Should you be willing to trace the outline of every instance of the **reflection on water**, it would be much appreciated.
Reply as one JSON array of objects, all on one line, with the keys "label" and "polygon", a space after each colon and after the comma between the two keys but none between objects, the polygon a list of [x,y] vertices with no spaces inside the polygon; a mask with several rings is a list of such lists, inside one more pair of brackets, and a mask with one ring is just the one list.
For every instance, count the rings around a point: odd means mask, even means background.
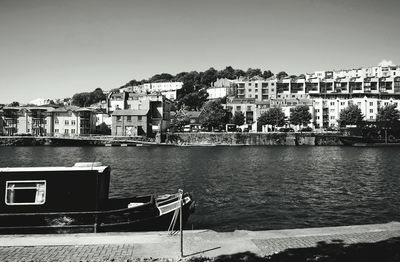
[{"label": "reflection on water", "polygon": [[399,220],[400,196],[400,148],[305,147],[207,147],[191,148],[157,147],[9,147],[0,149],[0,166],[70,166],[79,161],[100,161],[112,167],[111,196],[124,196],[140,194],[173,192],[180,188],[191,192],[198,204],[196,212],[191,219],[194,229],[207,228],[218,230],[248,229],[252,230],[376,223]]}]

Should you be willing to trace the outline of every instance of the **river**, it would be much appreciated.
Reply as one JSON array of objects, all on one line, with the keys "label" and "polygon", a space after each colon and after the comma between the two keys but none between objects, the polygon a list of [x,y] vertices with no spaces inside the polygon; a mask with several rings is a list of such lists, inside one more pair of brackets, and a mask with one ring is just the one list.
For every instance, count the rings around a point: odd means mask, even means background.
[{"label": "river", "polygon": [[393,147],[389,148],[317,147],[312,147],[0,147],[0,167],[27,166],[71,166],[76,162],[99,161],[112,167],[110,195],[116,197],[153,193],[161,193],[174,192],[181,188],[192,193],[197,203],[196,211],[189,221],[188,228],[201,229],[206,228],[221,231],[231,231],[237,229],[259,230],[380,223],[400,220],[400,148]]}]

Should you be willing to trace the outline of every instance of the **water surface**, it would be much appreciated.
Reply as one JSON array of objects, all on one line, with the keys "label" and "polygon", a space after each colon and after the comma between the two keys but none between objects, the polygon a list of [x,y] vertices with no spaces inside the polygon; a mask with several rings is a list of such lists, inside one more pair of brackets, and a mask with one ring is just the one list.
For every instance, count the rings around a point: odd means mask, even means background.
[{"label": "water surface", "polygon": [[179,188],[192,193],[197,203],[196,213],[191,217],[190,224],[195,229],[206,228],[222,231],[241,229],[254,230],[381,223],[400,220],[400,148],[305,147],[120,147],[1,147],[0,152],[0,166],[70,166],[77,162],[99,161],[112,167],[110,195],[116,197],[140,194],[174,192]]}]

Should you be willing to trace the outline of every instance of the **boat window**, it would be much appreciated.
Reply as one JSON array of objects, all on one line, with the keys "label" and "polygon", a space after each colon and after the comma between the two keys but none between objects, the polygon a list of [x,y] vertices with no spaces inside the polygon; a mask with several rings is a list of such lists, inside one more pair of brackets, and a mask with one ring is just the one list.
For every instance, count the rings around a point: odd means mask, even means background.
[{"label": "boat window", "polygon": [[39,181],[6,181],[6,205],[40,205],[45,203],[46,193],[46,181],[41,180]]}]

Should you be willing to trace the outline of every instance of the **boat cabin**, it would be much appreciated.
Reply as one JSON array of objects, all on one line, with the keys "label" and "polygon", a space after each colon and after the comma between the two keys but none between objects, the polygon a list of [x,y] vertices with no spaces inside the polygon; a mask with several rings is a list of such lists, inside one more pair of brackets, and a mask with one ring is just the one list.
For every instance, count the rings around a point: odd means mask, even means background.
[{"label": "boat cabin", "polygon": [[107,204],[109,192],[110,174],[110,167],[104,166],[98,162],[92,163],[77,163],[71,167],[36,167],[0,168],[0,191],[3,191],[4,200],[0,202],[0,214],[13,213],[22,213],[63,212],[98,211],[103,210]]}]

